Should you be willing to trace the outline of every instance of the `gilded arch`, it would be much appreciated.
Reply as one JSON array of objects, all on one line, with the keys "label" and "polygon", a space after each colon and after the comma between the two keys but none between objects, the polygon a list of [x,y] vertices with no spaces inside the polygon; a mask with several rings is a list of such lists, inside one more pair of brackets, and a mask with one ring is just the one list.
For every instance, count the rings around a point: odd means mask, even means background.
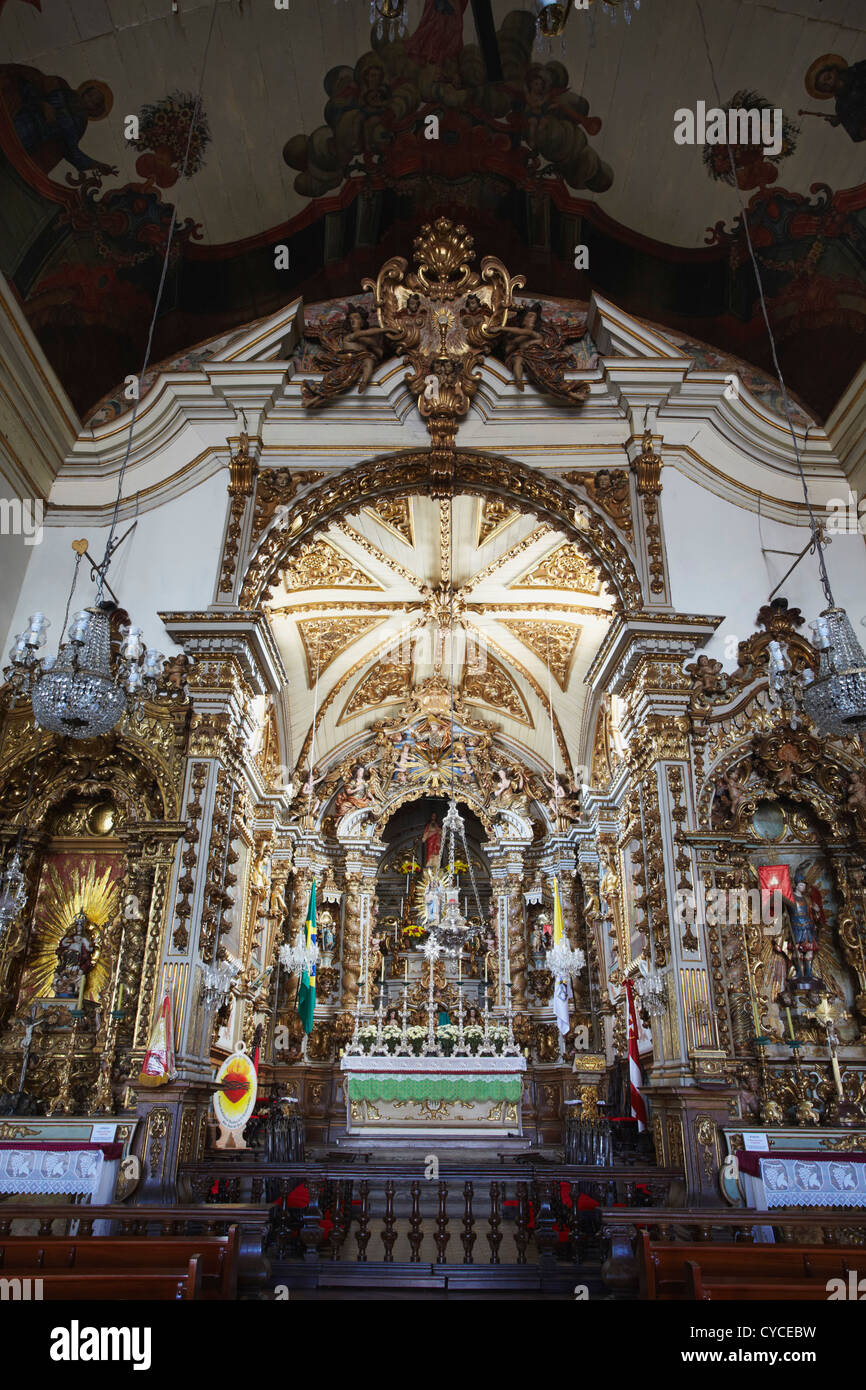
[{"label": "gilded arch", "polygon": [[[595,505],[589,490],[547,476],[511,458],[479,451],[457,450],[453,456],[452,484],[455,494],[470,494],[506,500],[519,511],[534,515],[565,534],[592,562],[600,566],[615,592],[619,609],[628,612],[642,609],[643,595],[632,552],[608,517]],[[272,527],[262,538],[246,569],[238,601],[242,608],[255,609],[267,596],[277,570],[300,543],[309,542],[316,533],[345,514],[355,512],[377,499],[411,492],[426,493],[431,488],[429,451],[412,450],[377,457],[324,482],[291,505],[284,527]],[[587,521],[582,527],[576,523],[573,510],[579,501]]]}]

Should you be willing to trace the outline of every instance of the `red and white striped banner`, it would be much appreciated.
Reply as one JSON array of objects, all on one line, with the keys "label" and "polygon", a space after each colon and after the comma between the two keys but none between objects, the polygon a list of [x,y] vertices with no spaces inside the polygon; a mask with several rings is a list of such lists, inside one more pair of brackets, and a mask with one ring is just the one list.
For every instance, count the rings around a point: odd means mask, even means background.
[{"label": "red and white striped banner", "polygon": [[645,1104],[640,1090],[641,1082],[641,1074],[638,1049],[638,1028],[634,1001],[633,986],[631,980],[625,980],[628,1012],[628,1048],[631,1113],[638,1121],[638,1133],[647,1128],[647,1114]]}]

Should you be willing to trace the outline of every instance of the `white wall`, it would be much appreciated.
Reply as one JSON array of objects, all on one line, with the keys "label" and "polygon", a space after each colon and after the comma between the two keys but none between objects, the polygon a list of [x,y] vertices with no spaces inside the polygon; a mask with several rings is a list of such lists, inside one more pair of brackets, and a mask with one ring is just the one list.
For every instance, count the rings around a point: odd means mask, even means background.
[{"label": "white wall", "polygon": [[[201,610],[211,604],[227,508],[227,473],[223,471],[157,508],[139,515],[137,528],[118,550],[107,578],[135,625],[142,627],[148,644],[168,653],[178,650],[168,637],[157,615],[160,610]],[[31,612],[44,611],[52,622],[47,649],[55,653],[74,567],[73,539],[88,538],[90,553],[101,560],[109,528],[77,523],[55,526],[49,509],[41,545],[32,547],[31,557],[3,648],[4,652],[11,646],[12,635],[24,627]],[[92,602],[95,590],[83,561],[70,612],[74,612]],[[121,536],[131,523],[120,521],[117,532]],[[0,567],[4,586],[9,581]]]},{"label": "white wall", "polygon": [[[662,512],[673,604],[679,611],[720,616],[724,619],[704,651],[723,662],[730,671],[737,663],[725,654],[725,638],[743,639],[756,630],[755,616],[794,559],[794,555],[762,555],[761,547],[798,553],[809,539],[809,528],[789,526],[766,520],[717,497],[669,466],[663,472]],[[866,545],[861,535],[835,535],[826,551],[827,568],[836,603],[846,608],[861,642],[866,646],[866,629],[860,624],[866,613]],[[815,556],[806,555],[779,591],[793,607],[800,607],[808,624],[827,606],[819,582]]]}]

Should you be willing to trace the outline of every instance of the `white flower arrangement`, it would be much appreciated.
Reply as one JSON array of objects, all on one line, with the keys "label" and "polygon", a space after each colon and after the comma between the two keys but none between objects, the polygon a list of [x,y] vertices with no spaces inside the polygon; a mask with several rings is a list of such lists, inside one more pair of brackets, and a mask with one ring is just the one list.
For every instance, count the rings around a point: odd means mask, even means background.
[{"label": "white flower arrangement", "polygon": [[393,1024],[388,1024],[383,1027],[383,1038],[398,1038],[402,1036],[402,1030],[400,1026]]},{"label": "white flower arrangement", "polygon": [[422,1040],[426,1038],[427,1034],[427,1028],[417,1025],[412,1025],[407,1030],[407,1036],[409,1039]]}]

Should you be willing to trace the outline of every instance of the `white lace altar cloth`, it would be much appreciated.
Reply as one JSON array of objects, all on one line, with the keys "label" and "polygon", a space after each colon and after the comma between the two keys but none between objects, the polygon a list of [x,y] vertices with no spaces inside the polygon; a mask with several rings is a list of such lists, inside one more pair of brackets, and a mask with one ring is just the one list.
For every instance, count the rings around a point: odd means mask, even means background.
[{"label": "white lace altar cloth", "polygon": [[[56,1150],[23,1147],[0,1147],[0,1193],[37,1195],[48,1194],[90,1195],[94,1198],[100,1191],[105,1165],[105,1157],[101,1148]],[[111,1163],[109,1167],[114,1170],[117,1164]]]},{"label": "white lace altar cloth", "polygon": [[848,1161],[843,1158],[819,1158],[806,1153],[801,1157],[760,1156],[760,1172],[766,1209],[792,1207],[866,1207],[866,1163]]}]

